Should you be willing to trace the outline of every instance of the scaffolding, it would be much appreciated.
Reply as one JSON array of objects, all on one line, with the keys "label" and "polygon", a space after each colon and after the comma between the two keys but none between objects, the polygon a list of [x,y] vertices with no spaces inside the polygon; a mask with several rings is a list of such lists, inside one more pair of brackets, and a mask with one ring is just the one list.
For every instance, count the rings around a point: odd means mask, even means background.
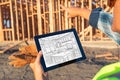
[{"label": "scaffolding", "polygon": [[107,0],[101,0],[97,3],[95,3],[95,0],[0,0],[0,42],[3,41],[16,41],[29,40],[33,40],[33,38],[35,35],[44,34],[57,31],[73,28],[75,28],[77,31],[79,36],[82,41],[99,41],[110,40],[107,36],[98,30],[92,28],[84,18],[80,17],[70,18],[68,20],[67,15],[67,13],[63,10],[60,8],[60,4],[66,7],[74,6],[81,7],[86,7],[92,10],[92,9],[100,6],[104,8],[106,12],[107,11],[110,11],[108,12],[112,13],[112,8],[110,8],[107,6],[108,4]]}]

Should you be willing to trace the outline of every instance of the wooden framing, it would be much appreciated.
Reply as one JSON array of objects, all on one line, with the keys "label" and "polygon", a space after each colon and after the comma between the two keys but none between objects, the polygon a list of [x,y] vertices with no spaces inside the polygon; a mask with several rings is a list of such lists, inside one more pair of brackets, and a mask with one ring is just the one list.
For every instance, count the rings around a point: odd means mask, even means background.
[{"label": "wooden framing", "polygon": [[30,39],[30,26],[29,20],[29,16],[28,12],[29,14],[28,7],[28,3],[29,5],[28,0],[26,0],[26,14],[27,24],[27,28],[28,34],[27,32],[28,36],[28,39]]},{"label": "wooden framing", "polygon": [[[84,31],[85,27],[84,29],[85,25],[84,27],[84,18],[82,18],[82,22],[81,27],[82,25],[82,31]],[[84,32],[82,34],[82,38],[81,38],[84,42],[85,37]],[[83,4],[81,6],[82,9],[84,6],[84,4]],[[84,0],[80,0],[82,1],[82,3],[84,3]]]},{"label": "wooden framing", "polygon": [[18,4],[16,0],[15,1],[15,7],[16,5],[15,10],[16,22],[15,27],[16,25],[17,30],[16,28],[17,35],[17,39],[20,40],[19,27],[20,29],[18,21]]},{"label": "wooden framing", "polygon": [[[2,14],[0,13],[0,41],[3,41],[4,40],[3,35],[2,26],[1,28],[2,25],[2,21],[1,23],[2,19]],[[2,11],[0,6],[0,12]]]},{"label": "wooden framing", "polygon": [[41,18],[42,16],[41,11],[41,7],[40,0],[37,0],[37,13],[38,17],[37,15],[38,21],[38,34],[42,34],[42,25],[41,22],[42,24]]},{"label": "wooden framing", "polygon": [[[11,40],[15,41],[15,34],[14,29],[15,31],[14,26],[14,21],[13,17],[14,19],[13,12],[13,7],[12,0],[10,0],[10,12],[11,16],[10,14],[11,18],[11,23],[12,31],[12,35],[10,35],[14,38]],[[8,36],[8,35],[7,34],[7,36]]]},{"label": "wooden framing", "polygon": [[23,20],[24,22],[23,16],[24,18],[23,13],[23,7],[22,0],[20,0],[20,7],[21,11],[20,9],[21,17],[21,21],[22,31],[21,35],[22,33],[22,39],[25,40],[25,36],[24,29],[24,24]]},{"label": "wooden framing", "polygon": [[54,24],[53,20],[54,22],[53,12],[53,7],[54,3],[53,5],[54,1],[52,0],[48,0],[49,2],[49,19],[50,23],[49,24],[50,28],[50,32],[53,32],[54,30],[54,26],[55,28]]},{"label": "wooden framing", "polygon": [[[66,7],[76,6],[82,8],[82,7],[86,7],[90,9],[100,6],[104,8],[103,5],[103,4],[106,6],[105,11],[110,11],[110,13],[112,13],[112,9],[109,9],[108,5],[107,7],[107,0],[104,3],[104,0],[100,0],[100,4],[96,6],[91,3],[96,0],[0,0],[0,33],[0,41],[19,41],[27,39],[28,40],[33,40],[33,37],[36,35],[40,34],[44,34],[56,31],[68,29],[73,28],[75,28],[77,31],[82,42],[83,41],[93,41],[97,39],[95,38],[99,38],[98,41],[105,41],[103,40],[107,38],[106,37],[103,33],[97,30],[97,31],[91,27],[85,19],[80,17],[70,18],[68,20],[68,14],[60,8],[60,4]],[[97,34],[101,35],[96,37]]]}]

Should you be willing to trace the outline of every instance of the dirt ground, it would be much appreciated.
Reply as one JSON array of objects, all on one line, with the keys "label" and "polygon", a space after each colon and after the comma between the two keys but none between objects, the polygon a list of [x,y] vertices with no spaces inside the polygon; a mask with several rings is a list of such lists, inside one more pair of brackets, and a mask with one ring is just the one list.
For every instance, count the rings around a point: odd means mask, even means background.
[{"label": "dirt ground", "polygon": [[[118,49],[110,49],[100,48],[96,48],[84,47],[84,51],[87,57],[87,59],[81,62],[74,63],[57,69],[53,70],[48,72],[49,78],[49,80],[92,80],[92,79],[99,69],[105,65],[115,62],[117,61],[115,60],[105,60],[104,58],[96,59],[94,58],[94,54],[99,54],[103,53],[110,52],[117,55],[119,53]],[[34,77],[32,72],[29,66],[29,65],[24,66],[26,67],[19,68],[17,69],[9,65],[8,66],[9,59],[8,61],[8,56],[18,50],[17,48],[15,49],[10,50],[12,51],[7,51],[6,53],[2,54],[0,54],[0,80],[34,80]]]}]

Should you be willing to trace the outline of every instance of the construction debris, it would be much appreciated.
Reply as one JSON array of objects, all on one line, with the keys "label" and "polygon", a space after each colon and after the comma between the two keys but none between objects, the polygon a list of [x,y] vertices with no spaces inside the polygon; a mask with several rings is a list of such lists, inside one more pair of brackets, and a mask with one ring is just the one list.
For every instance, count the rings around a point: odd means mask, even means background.
[{"label": "construction debris", "polygon": [[19,51],[14,53],[13,54],[9,56],[9,58],[11,61],[10,60],[9,65],[12,65],[17,68],[20,67],[22,67],[26,65],[27,64],[33,63],[35,60],[38,53],[36,49],[36,46],[34,45],[27,45],[29,46],[25,46],[21,48],[19,48]]},{"label": "construction debris", "polygon": [[118,56],[114,56],[110,57],[111,56],[107,57],[109,56],[105,57],[105,59],[110,60],[119,60],[119,57]]},{"label": "construction debris", "polygon": [[108,53],[110,52],[107,53],[97,54],[96,53],[95,58],[100,58],[104,57],[113,56],[112,53]]},{"label": "construction debris", "polygon": [[98,58],[103,58],[109,60],[119,60],[119,56],[118,55],[116,56],[109,52],[106,53],[98,54],[95,55],[96,60]]}]

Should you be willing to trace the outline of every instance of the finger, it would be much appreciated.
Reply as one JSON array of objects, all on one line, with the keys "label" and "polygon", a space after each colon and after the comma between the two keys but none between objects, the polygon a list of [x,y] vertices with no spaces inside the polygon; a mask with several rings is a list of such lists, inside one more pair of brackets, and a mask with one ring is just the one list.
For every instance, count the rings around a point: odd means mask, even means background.
[{"label": "finger", "polygon": [[8,57],[9,60],[13,60],[17,58],[16,57],[12,55]]},{"label": "finger", "polygon": [[72,18],[71,15],[68,14],[67,18]]},{"label": "finger", "polygon": [[70,15],[68,15],[67,18],[74,18]]},{"label": "finger", "polygon": [[34,63],[31,63],[29,64],[32,69],[34,68]]},{"label": "finger", "polygon": [[10,60],[26,60],[15,56],[14,55],[13,57],[12,55],[7,58]]},{"label": "finger", "polygon": [[42,73],[47,77],[48,77],[48,72],[44,72],[46,73]]},{"label": "finger", "polygon": [[30,67],[33,71],[34,73],[35,69],[35,64],[33,63],[28,64],[30,65]]},{"label": "finger", "polygon": [[71,18],[78,17],[73,15],[68,14],[67,18]]},{"label": "finger", "polygon": [[67,10],[67,8],[62,5],[59,6],[64,10]]},{"label": "finger", "polygon": [[8,65],[11,65],[15,67],[16,63],[18,63],[18,61],[13,61],[8,63],[10,64]]},{"label": "finger", "polygon": [[12,65],[17,68],[18,67],[22,67],[26,65],[27,63],[27,61],[21,59],[17,59],[17,60],[9,62],[9,65]]},{"label": "finger", "polygon": [[14,67],[19,68],[25,66],[27,63],[27,61],[18,61],[15,65],[14,63]]},{"label": "finger", "polygon": [[37,56],[37,57],[35,61],[36,63],[40,63],[40,60],[42,56],[42,52],[40,51]]},{"label": "finger", "polygon": [[72,17],[69,13],[67,17],[68,18],[72,18]]}]

